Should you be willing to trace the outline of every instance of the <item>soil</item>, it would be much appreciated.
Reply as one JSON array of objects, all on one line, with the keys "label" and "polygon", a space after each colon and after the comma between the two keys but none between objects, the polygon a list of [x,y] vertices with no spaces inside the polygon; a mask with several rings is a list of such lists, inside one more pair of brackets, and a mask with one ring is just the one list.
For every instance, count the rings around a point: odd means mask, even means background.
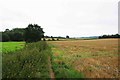
[{"label": "soil", "polygon": [[48,63],[49,69],[49,73],[51,80],[54,80],[55,76],[54,77],[54,72],[53,72],[51,63],[50,56],[48,57],[48,61],[49,65]]}]

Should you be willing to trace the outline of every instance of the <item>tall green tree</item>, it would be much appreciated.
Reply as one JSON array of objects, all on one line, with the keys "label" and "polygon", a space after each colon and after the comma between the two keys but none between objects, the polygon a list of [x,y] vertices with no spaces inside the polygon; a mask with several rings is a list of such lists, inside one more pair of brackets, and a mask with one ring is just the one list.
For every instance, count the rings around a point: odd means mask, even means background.
[{"label": "tall green tree", "polygon": [[44,37],[44,33],[43,28],[40,28],[42,27],[36,24],[32,25],[33,24],[29,24],[27,28],[25,28],[25,32],[24,37],[26,38],[24,38],[27,43],[32,42],[36,42],[42,40],[40,39]]},{"label": "tall green tree", "polygon": [[67,38],[69,38],[68,34],[66,37]]}]

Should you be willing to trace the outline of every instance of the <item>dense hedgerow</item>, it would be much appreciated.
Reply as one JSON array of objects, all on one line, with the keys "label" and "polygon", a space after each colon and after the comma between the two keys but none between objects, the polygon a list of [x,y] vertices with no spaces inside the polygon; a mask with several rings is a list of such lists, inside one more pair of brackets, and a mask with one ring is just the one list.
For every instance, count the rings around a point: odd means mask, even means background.
[{"label": "dense hedgerow", "polygon": [[49,48],[47,45],[47,43],[43,41],[39,41],[41,42],[30,43],[26,44],[25,48],[21,50],[16,52],[12,52],[8,54],[4,54],[3,52],[2,63],[2,77],[5,78],[49,78],[48,60],[49,52],[50,49]]}]

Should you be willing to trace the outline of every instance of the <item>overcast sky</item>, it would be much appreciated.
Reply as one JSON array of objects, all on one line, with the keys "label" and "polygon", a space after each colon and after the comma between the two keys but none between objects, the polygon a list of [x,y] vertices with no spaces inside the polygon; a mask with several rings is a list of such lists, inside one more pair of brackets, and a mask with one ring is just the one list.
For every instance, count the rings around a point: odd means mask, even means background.
[{"label": "overcast sky", "polygon": [[0,31],[4,31],[6,28],[10,29],[18,27],[19,28],[26,28],[29,23],[36,24],[40,25],[44,30],[45,31],[45,35],[52,36],[64,36],[68,35],[71,37],[93,36],[97,36],[105,34],[114,34],[118,33],[118,1],[120,0],[0,0]]}]

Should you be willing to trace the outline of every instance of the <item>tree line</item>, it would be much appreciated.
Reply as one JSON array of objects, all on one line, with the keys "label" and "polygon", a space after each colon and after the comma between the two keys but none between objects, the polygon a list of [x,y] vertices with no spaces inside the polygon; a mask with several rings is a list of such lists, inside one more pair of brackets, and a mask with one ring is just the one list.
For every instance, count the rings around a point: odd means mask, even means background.
[{"label": "tree line", "polygon": [[[58,41],[60,39],[58,38],[65,39],[65,37],[56,37],[50,36],[52,37],[48,36],[44,36],[45,31],[44,33],[43,28],[40,28],[42,27],[37,24],[30,24],[25,28],[15,28],[11,30],[7,29],[3,32],[0,32],[1,35],[2,33],[2,42],[13,41],[24,41],[28,43],[31,42],[35,42],[40,41],[43,37],[44,42],[45,40],[45,38],[50,38],[54,41],[56,40],[53,38],[57,38]],[[98,37],[99,39],[106,38],[120,38],[120,35],[119,34],[116,34],[112,35],[103,35]],[[67,38],[69,38],[68,34],[66,37]]]},{"label": "tree line", "polygon": [[3,32],[1,32],[2,36],[2,42],[13,41],[20,41],[33,42],[39,41],[42,40],[40,39],[44,37],[44,33],[43,28],[40,28],[42,27],[36,24],[30,24],[25,28],[15,28],[11,30],[7,29]]},{"label": "tree line", "polygon": [[120,35],[118,34],[113,34],[115,35],[111,34],[113,35],[105,35],[99,36],[99,39],[106,38],[120,38]]},{"label": "tree line", "polygon": [[1,32],[2,34],[2,40],[3,42],[10,41],[23,41],[24,39],[24,35],[25,29],[23,28],[15,28],[11,30],[7,29],[3,32]]},{"label": "tree line", "polygon": [[[30,24],[25,28],[15,28],[11,30],[7,29],[3,32],[0,32],[1,35],[2,33],[2,42],[13,41],[24,41],[28,43],[31,42],[35,42],[40,41],[43,37],[44,42],[46,39],[44,38],[52,38],[47,40],[50,41],[52,41],[50,40],[55,41],[55,39],[56,37],[56,40],[63,39],[65,39],[65,37],[59,37],[61,36],[57,37],[49,36],[44,36],[45,31],[44,33],[43,28],[40,28],[42,27],[37,24]],[[67,38],[69,38],[68,34],[66,37]]]}]

